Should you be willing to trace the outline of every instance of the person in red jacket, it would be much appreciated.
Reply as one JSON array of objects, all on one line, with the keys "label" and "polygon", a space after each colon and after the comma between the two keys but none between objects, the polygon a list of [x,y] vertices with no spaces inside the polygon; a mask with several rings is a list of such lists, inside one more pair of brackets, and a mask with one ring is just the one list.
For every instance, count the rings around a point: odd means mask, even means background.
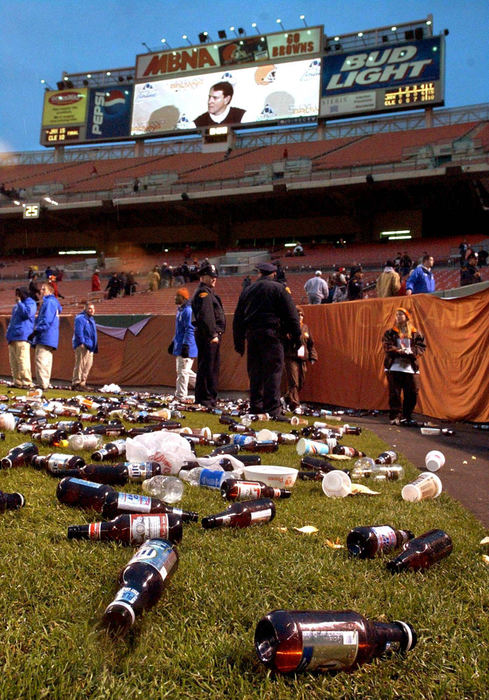
[{"label": "person in red jacket", "polygon": [[99,269],[95,267],[91,280],[91,291],[94,292],[101,291],[101,282],[99,276]]}]

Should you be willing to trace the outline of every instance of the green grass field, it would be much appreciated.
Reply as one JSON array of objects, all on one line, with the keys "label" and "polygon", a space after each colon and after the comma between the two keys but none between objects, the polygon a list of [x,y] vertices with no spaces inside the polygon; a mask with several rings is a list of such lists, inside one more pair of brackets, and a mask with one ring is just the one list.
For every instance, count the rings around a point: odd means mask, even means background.
[{"label": "green grass field", "polygon": [[[250,700],[292,698],[312,700],[328,698],[488,698],[489,573],[481,558],[484,530],[478,521],[444,493],[436,500],[409,505],[400,498],[402,485],[416,476],[419,470],[401,458],[407,474],[403,481],[380,484],[380,496],[352,496],[336,500],[325,498],[319,482],[296,482],[291,499],[277,501],[277,515],[271,523],[246,529],[205,531],[199,523],[185,524],[178,568],[157,606],[138,619],[125,639],[111,640],[100,625],[103,612],[118,590],[117,575],[135,549],[117,544],[66,540],[67,526],[99,519],[99,515],[60,505],[55,496],[57,480],[26,465],[1,472],[0,487],[4,492],[19,491],[27,497],[24,509],[0,515],[0,610],[3,623],[0,698],[193,698]],[[374,620],[405,620],[413,625],[419,636],[417,647],[406,656],[377,660],[350,673],[305,673],[287,677],[270,675],[256,657],[253,640],[256,623],[262,616],[275,608],[355,610]],[[423,573],[390,575],[382,558],[364,561],[348,559],[345,549],[331,549],[325,541],[338,539],[343,543],[352,526],[384,524],[411,529],[417,536],[434,527],[446,530],[454,541],[453,554]],[[227,505],[218,492],[186,485],[181,507],[198,511],[201,517],[222,510]],[[345,436],[342,443],[357,446],[373,457],[388,446],[366,430],[359,436]],[[299,467],[295,447],[282,446],[277,453],[262,456],[264,462]],[[189,412],[184,423],[191,426],[209,425],[214,433],[221,429],[216,416]],[[9,432],[0,456],[25,437]],[[319,532],[303,536],[292,528],[313,524]],[[123,486],[124,491],[138,491],[139,485]],[[43,446],[42,455],[52,451]]]}]

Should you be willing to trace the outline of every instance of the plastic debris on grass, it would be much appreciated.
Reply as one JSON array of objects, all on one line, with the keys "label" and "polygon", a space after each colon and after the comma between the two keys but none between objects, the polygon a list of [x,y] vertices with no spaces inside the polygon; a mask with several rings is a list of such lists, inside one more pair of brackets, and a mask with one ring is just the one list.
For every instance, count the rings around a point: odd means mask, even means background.
[{"label": "plastic debris on grass", "polygon": [[300,528],[296,527],[292,529],[302,534],[313,534],[319,531],[318,530],[315,526],[307,525]]},{"label": "plastic debris on grass", "polygon": [[374,491],[370,489],[366,486],[362,484],[352,484],[350,495],[360,494],[371,495],[379,495],[380,492]]}]

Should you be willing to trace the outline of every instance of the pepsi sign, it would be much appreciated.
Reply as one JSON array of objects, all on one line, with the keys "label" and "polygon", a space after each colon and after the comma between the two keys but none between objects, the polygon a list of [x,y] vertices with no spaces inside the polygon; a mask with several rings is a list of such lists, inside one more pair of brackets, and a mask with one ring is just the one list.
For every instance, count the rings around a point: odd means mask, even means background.
[{"label": "pepsi sign", "polygon": [[89,90],[89,101],[86,130],[86,141],[99,140],[105,140],[127,138],[130,132],[130,118],[133,90],[133,85],[121,87],[115,85],[107,87],[95,88]]}]

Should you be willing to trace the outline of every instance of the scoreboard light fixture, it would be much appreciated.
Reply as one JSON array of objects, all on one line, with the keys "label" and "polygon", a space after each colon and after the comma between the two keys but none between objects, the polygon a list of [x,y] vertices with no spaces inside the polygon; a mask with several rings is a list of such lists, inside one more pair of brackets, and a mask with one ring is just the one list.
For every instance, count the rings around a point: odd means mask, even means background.
[{"label": "scoreboard light fixture", "polygon": [[299,19],[303,22],[305,27],[308,27],[308,25],[306,21],[304,13],[299,16]]},{"label": "scoreboard light fixture", "polygon": [[227,38],[227,35],[225,30],[218,30],[218,37],[223,40]]},{"label": "scoreboard light fixture", "polygon": [[187,34],[183,34],[182,37],[182,39],[187,41],[190,46],[192,46],[192,42],[189,39],[189,38]]},{"label": "scoreboard light fixture", "polygon": [[280,18],[277,18],[276,21],[276,23],[280,25],[283,31],[285,31],[285,27],[283,26],[282,21]]},{"label": "scoreboard light fixture", "polygon": [[256,22],[254,22],[251,24],[252,28],[256,30],[257,34],[261,34],[261,32]]}]

